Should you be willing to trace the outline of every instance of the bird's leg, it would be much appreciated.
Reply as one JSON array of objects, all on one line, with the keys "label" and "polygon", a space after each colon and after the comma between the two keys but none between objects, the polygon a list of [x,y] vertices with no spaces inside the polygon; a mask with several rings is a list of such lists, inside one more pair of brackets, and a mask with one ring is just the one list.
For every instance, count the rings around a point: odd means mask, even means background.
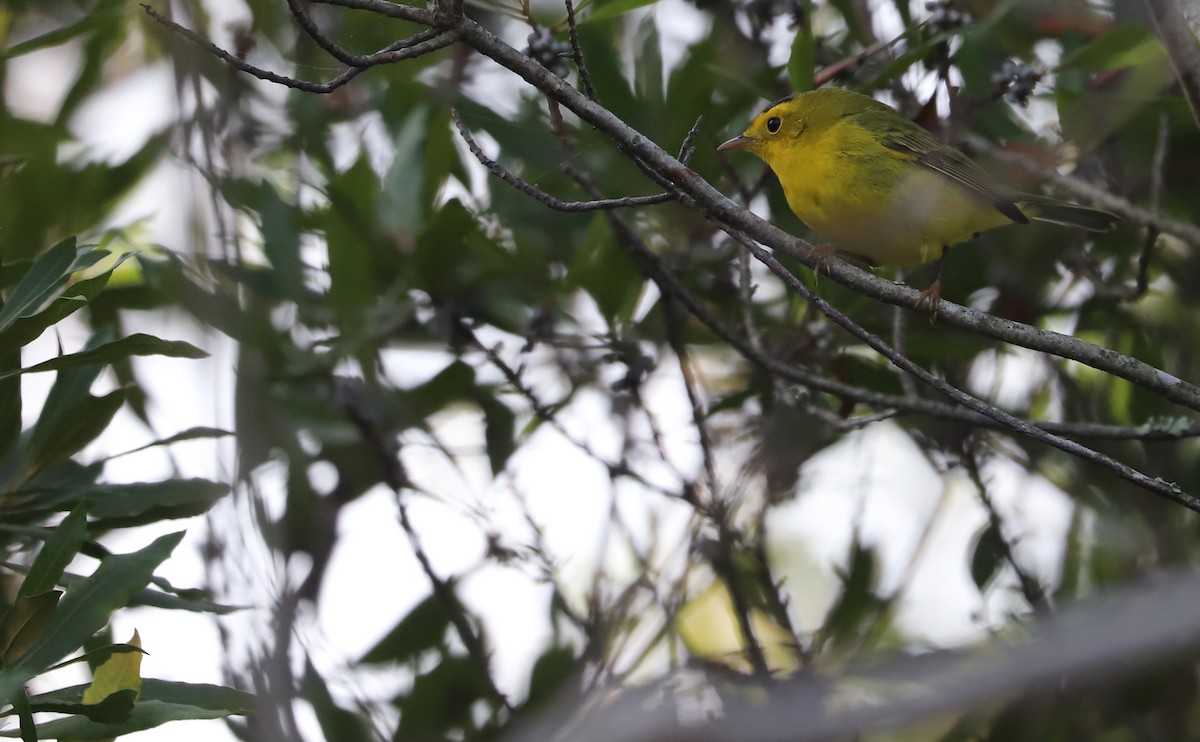
[{"label": "bird's leg", "polygon": [[824,243],[819,245],[813,245],[813,250],[816,260],[814,267],[813,265],[814,277],[814,283],[819,285],[819,277],[823,270],[828,275],[831,271],[837,252],[837,248],[831,243]]},{"label": "bird's leg", "polygon": [[920,310],[927,305],[931,313],[929,322],[931,326],[935,326],[940,303],[941,281],[947,251],[947,247],[943,245],[940,257],[936,260],[935,269],[935,277],[933,281],[920,295],[915,305],[915,309]]}]

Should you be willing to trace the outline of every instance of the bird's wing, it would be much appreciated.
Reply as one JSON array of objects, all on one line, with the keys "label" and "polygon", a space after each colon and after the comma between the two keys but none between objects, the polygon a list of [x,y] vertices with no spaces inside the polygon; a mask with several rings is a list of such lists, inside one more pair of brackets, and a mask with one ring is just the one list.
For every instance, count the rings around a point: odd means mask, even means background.
[{"label": "bird's wing", "polygon": [[[907,156],[917,163],[943,175],[961,186],[971,194],[991,205],[1004,215],[1017,223],[1028,223],[1029,219],[1009,196],[1005,195],[989,175],[975,163],[958,151],[941,143],[922,127],[890,111],[884,114],[873,112],[863,113],[855,117],[863,120],[859,122],[871,131],[881,132],[880,141],[883,146]],[[869,117],[877,119],[870,122]]]}]

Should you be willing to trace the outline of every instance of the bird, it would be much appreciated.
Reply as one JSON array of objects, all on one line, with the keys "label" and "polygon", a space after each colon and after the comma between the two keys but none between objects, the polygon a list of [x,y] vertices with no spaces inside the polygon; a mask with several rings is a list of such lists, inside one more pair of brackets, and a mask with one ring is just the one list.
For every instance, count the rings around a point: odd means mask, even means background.
[{"label": "bird", "polygon": [[743,133],[718,146],[718,151],[745,150],[764,160],[779,180],[790,208],[808,226],[832,242],[819,247],[817,276],[839,250],[872,265],[907,267],[936,260],[934,281],[919,297],[916,307],[930,309],[932,323],[937,317],[946,254],[952,246],[978,237],[982,232],[1001,226],[1041,221],[1101,232],[1112,230],[1121,218],[1109,212],[1006,188],[960,151],[939,141],[931,133],[890,106],[866,95],[835,86],[790,95],[760,111]]}]

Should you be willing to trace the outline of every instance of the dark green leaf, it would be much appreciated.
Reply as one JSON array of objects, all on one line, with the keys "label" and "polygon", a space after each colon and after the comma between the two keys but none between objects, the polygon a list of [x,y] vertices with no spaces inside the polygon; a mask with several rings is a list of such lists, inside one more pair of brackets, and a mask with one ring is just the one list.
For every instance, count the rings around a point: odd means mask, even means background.
[{"label": "dark green leaf", "polygon": [[44,414],[34,432],[26,458],[26,471],[30,473],[40,472],[72,456],[94,440],[105,430],[125,400],[125,391],[116,390],[101,397],[87,397],[74,405],[65,416],[53,419],[53,427],[41,425],[47,420]]},{"label": "dark green leaf", "polygon": [[989,524],[978,536],[972,553],[971,568],[972,579],[976,586],[981,590],[985,589],[988,583],[996,573],[1002,563],[1003,545],[1000,534],[994,525]]},{"label": "dark green leaf", "polygon": [[492,396],[480,393],[476,398],[485,415],[485,440],[488,457],[494,476],[503,472],[509,459],[516,449],[515,434],[515,415],[504,403]]},{"label": "dark green leaf", "polygon": [[396,739],[404,739],[411,735],[426,737],[433,734],[444,735],[451,730],[469,728],[471,724],[471,707],[486,695],[487,688],[482,669],[466,657],[446,656],[430,671],[417,677],[409,694],[398,701],[401,717]]},{"label": "dark green leaf", "polygon": [[449,623],[447,615],[435,596],[431,595],[415,607],[384,637],[362,657],[361,662],[369,664],[376,664],[393,662],[402,663],[411,661],[425,651],[442,647]]},{"label": "dark green leaf", "polygon": [[126,527],[198,515],[205,512],[229,491],[229,486],[204,479],[171,479],[158,482],[144,482],[116,485],[105,485],[87,490],[84,494],[90,504],[92,518],[106,527]]},{"label": "dark green leaf", "polygon": [[54,530],[43,546],[30,568],[18,592],[19,596],[29,596],[51,590],[57,585],[64,571],[81,549],[87,534],[87,505],[82,503],[72,510],[68,515]]},{"label": "dark green leaf", "polygon": [[[156,727],[172,721],[215,719],[246,713],[251,709],[252,697],[232,689],[209,685],[176,683],[146,679],[139,697],[126,719],[118,723],[103,723],[76,716],[51,721],[39,726],[42,737],[58,739],[77,738],[81,739],[96,738],[108,739]],[[0,732],[0,736],[17,736],[8,732]]]},{"label": "dark green leaf", "polygon": [[81,250],[77,249],[74,236],[60,242],[37,259],[13,290],[9,299],[0,310],[0,333],[5,332],[18,318],[30,316],[41,308],[53,293],[62,287],[69,275],[76,270],[80,270],[83,256],[94,255],[97,260],[105,254],[101,251]]},{"label": "dark green leaf", "polygon": [[77,353],[64,355],[21,370],[15,373],[34,373],[96,365],[104,365],[135,356],[147,356],[158,355],[170,357],[197,359],[207,357],[207,353],[186,342],[180,341],[168,341],[152,336],[138,333]]},{"label": "dark green leaf", "polygon": [[105,625],[113,611],[128,604],[133,595],[145,588],[157,566],[167,558],[183,537],[183,533],[175,533],[157,539],[144,549],[128,555],[114,555],[103,560],[91,576],[71,586],[60,602],[51,624],[32,649],[15,665],[0,671],[0,699],[9,699],[29,679],[83,644],[85,640]]},{"label": "dark green leaf", "polygon": [[62,595],[61,591],[53,590],[19,597],[0,618],[0,665],[10,665],[18,661],[41,638],[54,614]]},{"label": "dark green leaf", "polygon": [[203,426],[196,426],[170,436],[112,456],[110,459],[135,453],[159,446],[168,446],[173,444],[192,440],[213,439],[227,437],[233,435],[231,431]]},{"label": "dark green leaf", "polygon": [[568,681],[576,673],[577,661],[574,651],[567,647],[556,646],[548,649],[539,656],[531,671],[528,696],[525,705],[529,707],[538,707],[551,700],[562,696],[569,688]]},{"label": "dark green leaf", "polygon": [[300,251],[300,234],[296,221],[295,206],[284,201],[272,186],[264,182],[259,189],[257,208],[259,213],[264,243],[263,249],[273,269],[272,275],[275,286],[281,295],[294,301],[300,301],[304,294],[304,277]]},{"label": "dark green leaf", "polygon": [[326,742],[359,742],[372,738],[372,732],[365,719],[357,714],[338,705],[333,698],[324,679],[309,662],[306,667],[301,687],[301,692],[306,701],[311,704]]}]

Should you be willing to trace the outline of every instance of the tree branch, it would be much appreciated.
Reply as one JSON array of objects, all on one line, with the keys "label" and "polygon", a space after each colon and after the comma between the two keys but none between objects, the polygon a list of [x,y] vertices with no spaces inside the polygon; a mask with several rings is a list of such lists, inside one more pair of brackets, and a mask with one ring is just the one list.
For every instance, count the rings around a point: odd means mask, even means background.
[{"label": "tree branch", "polygon": [[[714,221],[745,233],[748,237],[812,268],[819,264],[819,253],[812,245],[787,233],[734,203],[699,176],[614,115],[473,21],[465,18],[460,25],[461,40],[561,102],[586,122],[608,135],[621,149],[656,172],[656,180],[682,192],[695,207],[704,211]],[[939,307],[939,323],[961,328],[993,339],[1073,360],[1125,379],[1181,405],[1200,412],[1200,388],[1134,358],[1070,336],[1014,322],[943,300]],[[921,294],[912,288],[895,284],[842,261],[835,261],[826,273],[829,278],[857,292],[889,304],[915,308]]]}]

